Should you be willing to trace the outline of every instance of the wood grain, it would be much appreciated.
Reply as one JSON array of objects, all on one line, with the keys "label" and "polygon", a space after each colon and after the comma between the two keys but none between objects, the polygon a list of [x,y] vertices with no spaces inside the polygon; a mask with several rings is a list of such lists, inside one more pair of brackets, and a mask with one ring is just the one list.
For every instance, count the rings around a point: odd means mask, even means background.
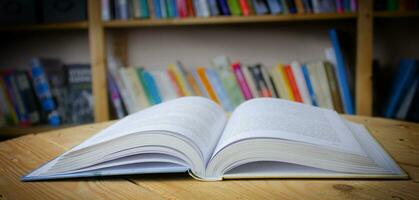
[{"label": "wood grain", "polygon": [[110,116],[109,112],[108,99],[107,85],[106,78],[107,74],[106,61],[105,51],[106,51],[105,39],[105,35],[101,20],[101,6],[99,0],[92,0],[88,2],[89,29],[89,42],[90,54],[92,70],[92,88],[94,100],[94,116],[95,122],[100,122],[104,121],[109,120]]},{"label": "wood grain", "polygon": [[358,14],[357,23],[357,42],[356,57],[355,94],[355,98],[356,114],[360,115],[371,116],[372,114],[372,74],[372,64],[373,42],[373,18],[372,14],[373,8],[373,4],[372,0],[364,0],[359,2]]}]

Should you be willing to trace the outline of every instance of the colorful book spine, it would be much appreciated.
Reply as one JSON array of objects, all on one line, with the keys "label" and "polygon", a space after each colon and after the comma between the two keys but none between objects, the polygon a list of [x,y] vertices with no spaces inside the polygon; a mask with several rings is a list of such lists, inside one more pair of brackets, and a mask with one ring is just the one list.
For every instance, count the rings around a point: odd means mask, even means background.
[{"label": "colorful book spine", "polygon": [[251,12],[250,13],[249,3],[248,5],[248,0],[239,0],[240,7],[242,12],[243,16],[249,16]]},{"label": "colorful book spine", "polygon": [[292,70],[297,86],[298,90],[303,101],[303,103],[311,105],[311,100],[306,84],[303,73],[302,74],[301,65],[297,62],[292,62],[291,65]]},{"label": "colorful book spine", "polygon": [[209,7],[207,0],[198,0],[199,4],[199,7],[201,11],[201,16],[204,17],[208,17],[210,16],[210,12]]},{"label": "colorful book spine", "polygon": [[159,8],[160,8],[161,18],[168,18],[168,11],[167,4],[167,0],[159,0],[160,3],[158,4],[160,5]]},{"label": "colorful book spine", "polygon": [[218,7],[217,0],[208,0],[208,5],[211,17],[212,16],[218,16],[220,13]]},{"label": "colorful book spine", "polygon": [[13,72],[11,71],[7,71],[3,77],[6,88],[12,104],[14,109],[17,114],[20,126],[27,126],[31,124],[30,120],[29,115],[23,101],[22,97],[19,92],[15,77],[13,76]]},{"label": "colorful book spine", "polygon": [[268,7],[265,2],[266,1],[260,0],[252,0],[254,9],[256,14],[259,15],[263,15],[269,13],[269,11]]},{"label": "colorful book spine", "polygon": [[235,16],[239,16],[241,15],[241,11],[240,6],[238,0],[227,0],[228,6],[231,13],[231,15]]},{"label": "colorful book spine", "polygon": [[27,72],[15,72],[14,74],[17,86],[21,97],[27,112],[31,124],[36,124],[40,122],[41,120],[41,114],[38,110],[38,107],[36,98],[34,93],[29,79],[26,73]]},{"label": "colorful book spine", "polygon": [[317,99],[315,92],[313,88],[312,83],[310,79],[309,73],[307,68],[306,65],[302,65],[302,70],[307,87],[310,96],[311,102],[312,100],[312,105],[317,106],[318,106]]},{"label": "colorful book spine", "polygon": [[337,112],[341,113],[345,112],[343,110],[342,102],[340,97],[340,93],[338,85],[335,71],[334,67],[331,63],[325,62],[324,65],[327,77],[328,83],[329,81],[330,92],[334,108]]},{"label": "colorful book spine", "polygon": [[141,90],[142,88],[144,93],[141,95],[145,96],[148,102],[148,105],[154,105],[156,104],[151,94],[153,92],[151,92],[149,87],[147,87],[143,74],[143,68],[135,68],[135,69],[137,76],[138,79],[141,86]]},{"label": "colorful book spine", "polygon": [[247,83],[244,75],[241,68],[240,63],[233,63],[231,66],[238,84],[239,84],[240,88],[245,99],[248,100],[253,98],[253,96]]},{"label": "colorful book spine", "polygon": [[231,112],[235,109],[234,108],[226,91],[222,84],[221,80],[218,74],[215,70],[211,68],[207,68],[206,70],[206,74],[208,79],[218,98],[221,104],[226,111]]},{"label": "colorful book spine", "polygon": [[339,13],[344,13],[343,0],[336,0],[336,12]]},{"label": "colorful book spine", "polygon": [[186,77],[184,73],[184,71],[180,66],[181,64],[177,63],[179,64],[173,65],[175,64],[170,64],[168,68],[169,70],[173,71],[174,75],[175,75],[175,79],[179,86],[182,92],[185,96],[192,96],[193,94],[186,79]]},{"label": "colorful book spine", "polygon": [[220,14],[225,16],[229,16],[231,13],[227,3],[227,0],[218,0],[218,4],[220,8]]},{"label": "colorful book spine", "polygon": [[191,73],[194,79],[197,84],[197,87],[198,85],[200,92],[201,90],[201,96],[209,98],[209,97],[208,93],[207,93],[205,88],[202,82],[199,77],[199,75],[198,75],[196,70],[192,70],[192,73]]},{"label": "colorful book spine", "polygon": [[309,72],[311,83],[312,81],[313,88],[317,98],[318,105],[321,107],[330,109],[334,109],[334,108],[329,85],[323,62],[313,62],[315,63],[311,63],[307,64],[307,68]]},{"label": "colorful book spine", "polygon": [[49,86],[45,72],[43,68],[39,59],[33,59],[31,61],[30,74],[32,82],[34,87],[35,93],[41,105],[42,110],[47,114],[49,124],[55,126],[61,124],[61,120],[56,109],[57,109],[55,102],[53,101],[53,97]]},{"label": "colorful book spine", "polygon": [[250,71],[250,66],[242,66],[241,68],[243,73],[248,86],[249,86],[251,93],[254,99],[260,97],[258,90],[257,90],[255,81]]},{"label": "colorful book spine", "polygon": [[0,102],[2,102],[0,105],[0,107],[5,119],[5,123],[8,125],[17,125],[18,123],[18,119],[16,115],[16,112],[14,111],[9,98],[6,91],[5,85],[2,78],[0,78]]},{"label": "colorful book spine", "polygon": [[115,8],[116,18],[122,20],[128,20],[130,16],[129,15],[129,11],[128,0],[115,0]]},{"label": "colorful book spine", "polygon": [[187,14],[187,16],[191,17],[195,16],[195,11],[194,7],[193,0],[186,0]]},{"label": "colorful book spine", "polygon": [[120,91],[126,91],[127,97],[129,97],[125,99],[125,102],[127,106],[128,112],[130,114],[134,113],[142,109],[142,108],[139,102],[137,101],[133,85],[128,76],[127,73],[124,68],[119,68],[118,70],[118,74],[121,81],[122,82],[125,89]]},{"label": "colorful book spine", "polygon": [[207,93],[209,98],[213,100],[215,102],[219,104],[220,104],[220,102],[207,77],[206,73],[206,69],[202,67],[198,67],[196,70],[197,73]]},{"label": "colorful book spine", "polygon": [[166,2],[167,14],[168,18],[176,18],[177,16],[176,0],[166,0]]},{"label": "colorful book spine", "polygon": [[169,79],[171,82],[178,97],[180,97],[185,96],[185,95],[177,81],[176,76],[173,70],[171,69],[167,69],[167,72]]},{"label": "colorful book spine", "polygon": [[144,80],[145,87],[149,93],[153,102],[151,103],[155,104],[158,104],[162,102],[162,100],[159,89],[158,88],[156,82],[154,78],[148,71],[143,69],[142,72],[142,80]]},{"label": "colorful book spine", "polygon": [[186,77],[187,81],[191,87],[195,95],[199,96],[203,96],[203,95],[199,86],[196,80],[191,72],[187,72],[187,73]]},{"label": "colorful book spine", "polygon": [[281,13],[282,12],[282,8],[280,4],[279,5],[279,1],[275,0],[266,0],[267,3],[269,8],[270,13],[274,15],[277,14]]},{"label": "colorful book spine", "polygon": [[266,82],[266,81],[263,76],[259,65],[254,66],[250,67],[249,66],[249,71],[250,71],[252,76],[255,83],[256,89],[257,90],[260,97],[272,97],[271,90],[270,92]]},{"label": "colorful book spine", "polygon": [[303,102],[299,91],[297,85],[292,69],[290,65],[285,65],[284,68],[284,70],[287,76],[292,92],[296,102]]},{"label": "colorful book spine", "polygon": [[329,31],[329,36],[331,40],[333,48],[335,53],[337,66],[336,65],[337,74],[341,96],[343,103],[344,110],[346,114],[355,114],[355,109],[354,109],[352,96],[349,87],[347,77],[345,64],[343,56],[341,51],[339,42],[336,29],[333,29]]},{"label": "colorful book spine", "polygon": [[281,93],[286,95],[283,98],[293,101],[295,101],[295,98],[291,88],[291,86],[286,73],[283,65],[281,64],[277,65],[279,77],[284,86],[284,92]]},{"label": "colorful book spine", "polygon": [[116,117],[119,119],[123,118],[126,114],[124,110],[123,103],[118,87],[112,75],[113,74],[108,74],[107,79],[107,83],[109,94],[109,95],[111,102],[116,114]]},{"label": "colorful book spine", "polygon": [[176,93],[175,89],[171,82],[167,72],[165,71],[150,71],[153,75],[156,80],[156,82],[158,89],[160,92],[162,99],[162,101],[165,101],[173,99],[178,97]]},{"label": "colorful book spine", "polygon": [[358,5],[357,4],[357,0],[351,0],[350,3],[350,8],[351,12],[355,13],[357,10]]},{"label": "colorful book spine", "polygon": [[138,0],[139,2],[141,16],[140,14],[141,19],[142,18],[149,18],[150,16],[148,1],[149,0]]},{"label": "colorful book spine", "polygon": [[102,20],[104,21],[108,21],[112,19],[111,10],[111,5],[110,7],[111,2],[110,1],[112,0],[101,0],[101,10]]},{"label": "colorful book spine", "polygon": [[137,68],[132,67],[128,67],[123,69],[125,70],[129,81],[131,82],[135,97],[136,100],[139,104],[141,108],[145,108],[149,106],[152,103],[150,102],[149,101],[147,95],[144,89],[144,87],[141,81],[141,79],[139,79],[136,69]]},{"label": "colorful book spine", "polygon": [[159,19],[163,18],[163,16],[160,3],[162,1],[158,0],[153,0],[153,5],[155,16],[158,20]]},{"label": "colorful book spine", "polygon": [[176,3],[177,3],[177,7],[179,15],[179,16],[183,18],[188,16],[188,9],[186,0],[177,0]]}]

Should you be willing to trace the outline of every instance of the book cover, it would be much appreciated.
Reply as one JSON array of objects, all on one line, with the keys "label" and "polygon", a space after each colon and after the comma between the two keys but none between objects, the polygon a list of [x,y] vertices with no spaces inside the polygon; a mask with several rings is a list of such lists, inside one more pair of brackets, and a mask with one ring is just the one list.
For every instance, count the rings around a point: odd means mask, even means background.
[{"label": "book cover", "polygon": [[183,18],[188,16],[188,9],[186,0],[176,0],[176,4],[179,15],[179,17]]},{"label": "book cover", "polygon": [[330,92],[333,104],[334,109],[339,113],[343,113],[343,109],[342,102],[340,97],[340,93],[337,81],[335,70],[334,66],[330,63],[329,62],[325,62],[324,65],[326,74],[330,89]]},{"label": "book cover", "polygon": [[303,72],[302,74],[301,65],[297,62],[295,61],[290,64],[296,83],[296,85],[298,89],[300,95],[303,102],[303,103],[307,104],[312,105],[311,100],[307,87],[304,77]]},{"label": "book cover", "polygon": [[209,98],[213,100],[215,102],[219,104],[220,104],[220,102],[206,74],[206,69],[203,67],[198,67],[196,70],[197,73],[199,78],[202,83]]},{"label": "book cover", "polygon": [[233,63],[231,66],[237,82],[245,99],[248,100],[253,98],[253,96],[247,83],[244,75],[242,71],[240,63]]},{"label": "book cover", "polygon": [[28,114],[31,125],[36,124],[41,122],[41,113],[39,112],[40,108],[39,107],[38,102],[34,93],[32,84],[31,84],[28,76],[26,72],[24,71],[15,71],[14,74],[19,92],[25,107]]},{"label": "book cover", "polygon": [[270,13],[271,14],[275,15],[276,14],[283,13],[282,8],[278,0],[266,0]]},{"label": "book cover", "polygon": [[117,119],[119,119],[123,118],[126,114],[124,107],[124,104],[119,90],[116,82],[112,74],[110,72],[107,76],[107,86],[109,93],[109,98],[115,112]]},{"label": "book cover", "polygon": [[396,73],[391,86],[389,98],[385,107],[384,114],[385,117],[390,118],[395,117],[397,111],[403,98],[406,94],[409,86],[413,83],[418,73],[418,65],[416,61],[412,59],[404,59],[400,61],[399,66]]},{"label": "book cover", "polygon": [[6,124],[11,126],[19,124],[18,123],[18,119],[10,101],[10,99],[7,93],[3,79],[3,78],[0,77],[0,101],[4,103],[1,103],[0,106],[2,113],[4,116]]},{"label": "book cover", "polygon": [[254,9],[256,14],[258,15],[262,15],[270,13],[269,12],[268,5],[266,4],[264,0],[252,0]]},{"label": "book cover", "polygon": [[226,16],[230,16],[231,14],[230,10],[228,6],[227,0],[217,0],[220,10],[220,14]]},{"label": "book cover", "polygon": [[244,98],[242,93],[238,85],[235,77],[233,73],[230,68],[231,65],[229,59],[225,56],[218,56],[212,60],[212,64],[218,73],[222,82],[222,84],[226,91],[234,107],[238,106],[238,105],[244,101]]},{"label": "book cover", "polygon": [[290,65],[285,65],[283,68],[287,78],[292,92],[295,100],[297,102],[303,102],[299,91],[297,85],[293,72],[293,71]]},{"label": "book cover", "polygon": [[213,89],[223,108],[228,112],[234,111],[233,110],[234,108],[228,95],[223,86],[220,78],[218,74],[214,69],[210,68],[206,68],[206,74],[209,81]]},{"label": "book cover", "polygon": [[151,73],[144,69],[139,69],[141,70],[142,80],[144,81],[144,85],[152,100],[152,103],[153,105],[158,104],[162,102],[162,100],[159,89],[158,88],[155,80]]},{"label": "book cover", "polygon": [[303,73],[306,84],[307,85],[307,89],[309,93],[312,104],[312,105],[317,106],[318,106],[316,94],[313,87],[309,74],[308,70],[305,64],[303,64],[301,68]]},{"label": "book cover", "polygon": [[66,65],[67,72],[68,76],[68,96],[69,100],[67,106],[67,110],[69,114],[70,118],[70,123],[80,124],[83,123],[89,123],[93,122],[94,118],[93,114],[94,110],[92,90],[92,78],[91,69],[90,65],[86,64],[73,64],[71,65]]},{"label": "book cover", "polygon": [[228,5],[231,15],[236,16],[240,16],[242,14],[241,11],[240,6],[238,1],[240,0],[227,0]]},{"label": "book cover", "polygon": [[208,0],[208,5],[211,17],[212,16],[218,16],[220,14],[218,6],[217,0]]},{"label": "book cover", "polygon": [[346,68],[344,60],[336,30],[335,29],[331,29],[330,31],[329,29],[329,36],[334,50],[336,61],[336,72],[340,90],[341,94],[341,98],[343,103],[344,110],[346,114],[355,114],[355,109],[353,105],[353,100],[352,96],[348,82]]}]

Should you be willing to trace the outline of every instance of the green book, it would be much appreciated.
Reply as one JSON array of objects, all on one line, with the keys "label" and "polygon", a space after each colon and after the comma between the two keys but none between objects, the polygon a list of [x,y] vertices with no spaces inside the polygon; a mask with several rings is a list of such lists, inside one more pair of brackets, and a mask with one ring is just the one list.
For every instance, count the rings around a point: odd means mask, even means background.
[{"label": "green book", "polygon": [[143,88],[143,89],[145,92],[146,97],[150,105],[153,105],[154,103],[154,101],[151,96],[151,91],[150,93],[149,88],[146,87],[146,84],[142,74],[144,69],[142,68],[136,68],[137,76]]},{"label": "green book", "polygon": [[238,16],[242,15],[241,9],[239,4],[238,0],[227,0],[228,6],[232,15],[234,16]]},{"label": "green book", "polygon": [[148,7],[148,1],[146,0],[137,0],[139,1],[140,17],[143,18],[149,18],[150,14],[148,9],[149,5]]},{"label": "green book", "polygon": [[387,0],[387,7],[389,11],[394,11],[398,10],[398,6],[399,2],[398,0]]}]

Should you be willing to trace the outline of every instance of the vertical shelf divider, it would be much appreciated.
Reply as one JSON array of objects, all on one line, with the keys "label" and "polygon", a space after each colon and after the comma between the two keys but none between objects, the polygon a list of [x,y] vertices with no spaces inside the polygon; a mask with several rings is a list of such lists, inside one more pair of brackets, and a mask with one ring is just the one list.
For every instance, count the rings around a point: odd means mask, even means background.
[{"label": "vertical shelf divider", "polygon": [[359,115],[372,116],[372,106],[373,102],[372,87],[372,65],[373,43],[373,0],[358,0],[359,8],[358,6],[357,29],[356,66],[355,89],[355,98],[356,114]]},{"label": "vertical shelf divider", "polygon": [[107,86],[106,75],[107,77],[105,42],[105,34],[103,25],[101,17],[101,1],[97,0],[88,0],[88,25],[89,42],[90,54],[92,70],[92,86],[94,102],[94,118],[95,122],[99,122],[106,121],[110,119],[109,112],[109,108],[107,90]]}]

